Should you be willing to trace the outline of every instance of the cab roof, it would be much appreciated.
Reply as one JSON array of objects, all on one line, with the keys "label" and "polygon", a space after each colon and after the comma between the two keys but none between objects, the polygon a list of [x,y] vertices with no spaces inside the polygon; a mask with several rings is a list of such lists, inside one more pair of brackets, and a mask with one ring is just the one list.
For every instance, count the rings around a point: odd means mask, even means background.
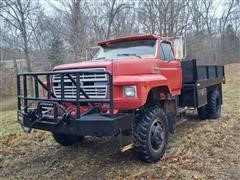
[{"label": "cab roof", "polygon": [[100,46],[109,44],[114,43],[125,41],[132,40],[136,40],[151,39],[156,39],[161,38],[160,36],[153,34],[144,34],[146,35],[141,35],[127,36],[114,39],[107,40],[105,41],[101,41],[97,43]]}]

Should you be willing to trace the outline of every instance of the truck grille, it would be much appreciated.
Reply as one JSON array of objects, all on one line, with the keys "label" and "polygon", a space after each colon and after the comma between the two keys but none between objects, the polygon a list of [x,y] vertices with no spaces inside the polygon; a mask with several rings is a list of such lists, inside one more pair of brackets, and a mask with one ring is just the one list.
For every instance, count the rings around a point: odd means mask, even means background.
[{"label": "truck grille", "polygon": [[[80,85],[81,87],[86,93],[89,97],[90,98],[102,99],[107,98],[108,80],[107,75],[103,73],[104,74],[96,74],[92,73],[90,74],[82,73],[84,74],[80,74]],[[76,97],[76,87],[69,78],[65,75],[64,78],[64,97],[70,99],[75,99]],[[57,74],[53,76],[53,91],[55,95],[57,98],[61,98],[61,76]],[[81,70],[91,72],[98,71],[105,71],[105,68],[92,68],[90,69],[86,69],[68,70],[64,70],[64,72],[81,72]],[[71,75],[74,80],[76,80],[76,75],[71,74],[73,75]],[[85,97],[81,92],[80,94],[80,98],[85,98]],[[55,71],[58,72],[62,72],[60,71]]]}]

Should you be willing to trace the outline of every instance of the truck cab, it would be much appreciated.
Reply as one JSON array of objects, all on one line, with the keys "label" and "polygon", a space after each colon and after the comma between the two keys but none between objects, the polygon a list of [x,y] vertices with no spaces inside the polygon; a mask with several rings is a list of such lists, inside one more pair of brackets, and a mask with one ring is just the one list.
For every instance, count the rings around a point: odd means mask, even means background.
[{"label": "truck cab", "polygon": [[[183,54],[183,46],[177,47],[175,41],[171,38],[161,37],[157,35],[136,35],[104,41],[98,43],[99,48],[97,52],[90,61],[69,64],[65,64],[54,67],[52,71],[46,72],[23,73],[17,75],[18,105],[18,119],[22,126],[30,132],[33,129],[39,129],[52,132],[54,139],[63,146],[71,145],[79,141],[83,141],[85,136],[120,136],[128,134],[132,134],[132,143],[124,147],[125,150],[133,147],[135,153],[142,161],[149,162],[156,162],[163,156],[167,147],[169,133],[173,133],[176,125],[178,121],[186,120],[186,110],[189,108],[198,110],[199,117],[202,119],[212,118],[216,119],[220,116],[222,100],[221,82],[224,82],[224,67],[220,66],[196,66],[196,60],[186,61],[179,60],[184,57],[177,57],[176,54]],[[29,92],[29,86],[34,85],[34,92]]]},{"label": "truck cab", "polygon": [[[172,46],[170,40],[163,40],[160,36],[154,35],[143,35],[139,36],[133,36],[115,39],[113,40],[98,42],[99,47],[98,51],[91,61],[57,66],[52,70],[56,72],[64,70],[78,70],[82,69],[89,70],[99,69],[106,70],[113,74],[114,108],[117,110],[128,110],[140,108],[142,106],[146,103],[149,93],[154,88],[158,88],[162,89],[161,96],[176,96],[181,93],[182,81],[182,77],[181,64],[179,60],[175,59]],[[89,80],[83,80],[82,88],[89,87]],[[104,87],[104,83],[101,84],[96,82],[94,84]],[[98,96],[90,94],[90,97],[98,98]],[[60,87],[53,87],[54,90]]]}]

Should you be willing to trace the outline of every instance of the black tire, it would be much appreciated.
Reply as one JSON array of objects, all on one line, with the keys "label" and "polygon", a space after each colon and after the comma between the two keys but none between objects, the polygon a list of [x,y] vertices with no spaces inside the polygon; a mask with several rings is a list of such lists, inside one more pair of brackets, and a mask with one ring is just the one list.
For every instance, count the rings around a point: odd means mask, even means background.
[{"label": "black tire", "polygon": [[150,163],[158,161],[164,154],[168,143],[169,129],[167,116],[165,112],[157,106],[153,106],[147,108],[142,112],[140,114],[134,125],[134,150],[137,157],[142,161]]},{"label": "black tire", "polygon": [[75,136],[63,134],[55,133],[52,134],[52,135],[56,142],[58,142],[60,145],[65,146],[69,146],[75,144],[76,142],[80,142],[84,140],[84,136]]},{"label": "black tire", "polygon": [[198,118],[201,120],[206,120],[208,117],[207,105],[205,105],[197,109],[198,114]]},{"label": "black tire", "polygon": [[220,94],[218,89],[214,90],[208,95],[208,106],[207,104],[208,117],[211,119],[216,119],[220,117],[221,113],[221,103]]}]

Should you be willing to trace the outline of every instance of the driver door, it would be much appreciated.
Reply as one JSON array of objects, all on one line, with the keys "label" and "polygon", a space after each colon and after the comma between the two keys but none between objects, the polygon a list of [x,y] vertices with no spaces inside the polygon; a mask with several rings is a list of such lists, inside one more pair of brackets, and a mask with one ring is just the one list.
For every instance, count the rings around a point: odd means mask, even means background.
[{"label": "driver door", "polygon": [[182,83],[182,76],[181,65],[180,61],[179,61],[174,58],[172,46],[171,46],[170,42],[166,41],[161,41],[160,44],[160,59],[158,63],[158,64],[160,68],[160,74],[167,78],[170,87],[172,92],[176,91],[177,94],[179,94],[181,89]]}]

